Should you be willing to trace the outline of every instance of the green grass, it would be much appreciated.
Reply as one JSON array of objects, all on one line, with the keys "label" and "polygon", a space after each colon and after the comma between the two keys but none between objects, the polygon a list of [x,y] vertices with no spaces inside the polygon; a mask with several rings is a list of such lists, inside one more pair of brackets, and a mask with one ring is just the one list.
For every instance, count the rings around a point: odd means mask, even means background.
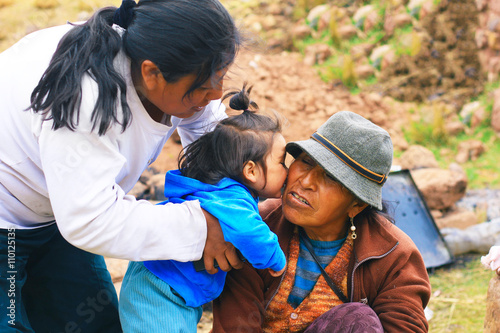
[{"label": "green grass", "polygon": [[456,258],[456,263],[450,268],[440,268],[435,270],[429,274],[433,295],[429,303],[428,308],[434,312],[433,317],[429,322],[429,333],[440,333],[449,332],[460,333],[483,332],[483,326],[486,310],[486,300],[489,281],[496,274],[490,270],[485,269],[480,262],[480,255],[468,255],[464,257],[466,262],[461,258]]},{"label": "green grass", "polygon": [[[479,101],[484,108],[487,115],[483,122],[474,129],[467,128],[466,132],[463,132],[455,136],[448,135],[443,129],[444,123],[447,115],[450,111],[438,106],[416,105],[412,115],[418,115],[419,121],[410,122],[403,130],[405,137],[409,144],[415,144],[424,146],[433,152],[441,168],[447,168],[450,164],[455,162],[459,144],[465,141],[472,140],[477,140],[483,143],[485,150],[476,160],[469,160],[461,165],[467,175],[469,189],[485,188],[500,189],[500,165],[498,162],[498,156],[500,156],[500,136],[490,127],[493,104],[492,92],[500,86],[499,82],[485,84],[484,93],[470,100],[472,101]],[[396,152],[394,156],[399,157],[402,152]]]}]

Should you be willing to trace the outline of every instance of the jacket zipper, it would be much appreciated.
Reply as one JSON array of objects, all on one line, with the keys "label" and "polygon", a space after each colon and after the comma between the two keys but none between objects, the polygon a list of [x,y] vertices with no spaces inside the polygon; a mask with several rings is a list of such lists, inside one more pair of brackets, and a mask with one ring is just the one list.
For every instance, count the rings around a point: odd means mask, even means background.
[{"label": "jacket zipper", "polygon": [[287,264],[287,267],[284,272],[281,276],[280,282],[272,295],[272,296],[269,301],[266,305],[264,311],[267,312],[267,309],[273,299],[277,293],[283,281],[287,271],[288,266],[288,262]]},{"label": "jacket zipper", "polygon": [[379,259],[384,257],[388,255],[395,250],[396,246],[397,247],[399,243],[398,241],[394,246],[394,247],[384,254],[383,254],[379,256],[374,256],[366,258],[363,260],[355,264],[355,265],[352,272],[351,281],[351,285],[350,302],[354,301],[353,300],[354,286],[354,278],[355,272],[358,267],[364,263],[369,260],[375,259]]}]

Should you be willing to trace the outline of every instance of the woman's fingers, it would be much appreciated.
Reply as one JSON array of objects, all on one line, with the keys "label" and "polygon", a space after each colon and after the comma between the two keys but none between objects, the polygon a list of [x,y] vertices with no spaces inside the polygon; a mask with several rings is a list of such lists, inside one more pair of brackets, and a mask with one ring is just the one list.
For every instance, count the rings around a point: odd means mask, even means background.
[{"label": "woman's fingers", "polygon": [[214,262],[220,255],[224,253],[226,247],[225,242],[221,228],[218,220],[214,216],[202,209],[206,219],[207,225],[207,238],[203,254],[203,258],[205,267],[208,273],[212,274],[216,273],[218,269],[214,267]]},{"label": "woman's fingers", "polygon": [[220,269],[227,272],[233,268],[242,268],[242,263],[237,254],[233,245],[225,241],[219,222],[214,216],[202,209],[207,222],[207,238],[203,255],[203,258],[206,271],[211,274],[215,274],[218,270],[215,266],[214,260],[216,261]]},{"label": "woman's fingers", "polygon": [[228,262],[231,267],[229,269],[233,268],[236,269],[241,269],[243,266],[243,262],[237,250],[231,243],[227,243],[227,247],[225,252],[225,256]]}]

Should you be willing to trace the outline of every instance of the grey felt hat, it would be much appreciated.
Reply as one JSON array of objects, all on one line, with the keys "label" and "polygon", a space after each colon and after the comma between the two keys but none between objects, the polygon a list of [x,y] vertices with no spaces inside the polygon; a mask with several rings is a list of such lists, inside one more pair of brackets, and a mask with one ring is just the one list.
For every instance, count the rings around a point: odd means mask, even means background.
[{"label": "grey felt hat", "polygon": [[337,180],[364,202],[380,210],[382,209],[382,187],[391,169],[393,154],[393,146],[389,133],[358,114],[348,111],[341,111],[330,117],[308,140],[291,142],[287,144],[286,149],[292,156],[296,157],[303,151],[313,158],[325,171]]}]

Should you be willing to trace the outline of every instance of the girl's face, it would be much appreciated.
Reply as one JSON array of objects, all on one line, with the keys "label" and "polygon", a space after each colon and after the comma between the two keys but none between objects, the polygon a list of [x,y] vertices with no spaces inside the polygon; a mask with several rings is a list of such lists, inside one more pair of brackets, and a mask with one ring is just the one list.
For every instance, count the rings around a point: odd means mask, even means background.
[{"label": "girl's face", "polygon": [[[157,109],[162,113],[180,118],[187,118],[204,109],[212,100],[216,100],[222,98],[224,76],[227,70],[227,68],[218,72],[210,79],[201,86],[189,94],[185,96],[186,93],[192,85],[196,78],[196,74],[190,74],[183,77],[174,83],[167,82],[160,73],[156,73],[156,78],[152,78],[148,81],[145,81],[149,78],[142,76],[145,82],[144,87],[141,91],[142,95]],[[146,107],[151,115],[157,112]]]},{"label": "girl's face", "polygon": [[262,168],[260,173],[261,177],[255,185],[255,189],[257,192],[259,197],[266,198],[279,198],[281,195],[281,191],[287,176],[287,168],[285,164],[286,150],[285,151],[286,142],[282,134],[275,133],[273,142],[270,153],[267,156],[265,160],[266,166],[266,173]]},{"label": "girl's face", "polygon": [[340,239],[346,236],[348,216],[354,216],[367,205],[358,200],[354,195],[326,173],[324,169],[319,165],[306,153],[302,152],[290,166],[288,176],[287,184],[283,194],[283,214],[292,223],[303,227],[310,238],[325,241]]}]

